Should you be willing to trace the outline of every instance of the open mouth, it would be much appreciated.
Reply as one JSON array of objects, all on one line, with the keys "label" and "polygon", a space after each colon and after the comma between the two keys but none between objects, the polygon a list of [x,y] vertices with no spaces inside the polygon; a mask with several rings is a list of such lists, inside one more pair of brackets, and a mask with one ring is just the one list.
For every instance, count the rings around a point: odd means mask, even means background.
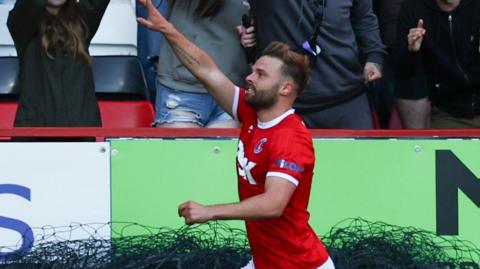
[{"label": "open mouth", "polygon": [[246,92],[247,95],[254,95],[256,93],[256,89],[253,87],[255,86],[249,85]]}]

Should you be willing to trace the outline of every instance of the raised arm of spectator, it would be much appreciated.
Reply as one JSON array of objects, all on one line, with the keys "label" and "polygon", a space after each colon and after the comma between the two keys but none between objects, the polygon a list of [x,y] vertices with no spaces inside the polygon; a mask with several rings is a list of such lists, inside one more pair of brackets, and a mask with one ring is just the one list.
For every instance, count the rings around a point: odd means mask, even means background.
[{"label": "raised arm of spectator", "polygon": [[379,27],[377,18],[373,12],[371,0],[358,0],[353,2],[354,4],[352,8],[351,19],[352,26],[360,49],[365,55],[366,63],[364,71],[365,82],[370,82],[382,77],[382,70],[385,52],[384,46],[381,40]]},{"label": "raised arm of spectator", "polygon": [[79,5],[81,15],[88,27],[89,33],[87,42],[90,43],[98,29],[102,19],[110,0],[80,0]]},{"label": "raised arm of spectator", "polygon": [[47,0],[17,0],[13,9],[9,13],[7,22],[7,26],[16,46],[17,53],[21,58],[27,45],[31,40],[40,30],[40,24],[46,9],[47,4]]},{"label": "raised arm of spectator", "polygon": [[228,79],[219,69],[210,57],[206,53],[191,42],[179,32],[162,16],[152,3],[151,0],[138,0],[139,3],[146,6],[148,13],[148,18],[137,18],[139,23],[152,30],[163,33],[165,38],[169,43],[180,61],[187,67],[197,79],[203,83],[209,92],[224,109],[227,113],[232,114],[232,108],[235,90],[233,82]]}]

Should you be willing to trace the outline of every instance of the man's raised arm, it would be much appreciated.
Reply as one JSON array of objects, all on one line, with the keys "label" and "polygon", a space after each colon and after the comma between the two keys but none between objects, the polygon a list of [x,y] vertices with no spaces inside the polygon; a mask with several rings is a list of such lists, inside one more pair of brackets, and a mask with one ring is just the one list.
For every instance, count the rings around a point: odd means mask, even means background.
[{"label": "man's raised arm", "polygon": [[234,96],[234,84],[222,72],[208,55],[175,29],[175,27],[166,20],[155,7],[150,0],[138,0],[138,2],[145,6],[148,11],[148,19],[137,18],[137,22],[152,30],[163,33],[166,40],[168,41],[178,58],[183,64],[205,86],[209,92],[224,109],[227,113],[232,114],[232,107]]}]

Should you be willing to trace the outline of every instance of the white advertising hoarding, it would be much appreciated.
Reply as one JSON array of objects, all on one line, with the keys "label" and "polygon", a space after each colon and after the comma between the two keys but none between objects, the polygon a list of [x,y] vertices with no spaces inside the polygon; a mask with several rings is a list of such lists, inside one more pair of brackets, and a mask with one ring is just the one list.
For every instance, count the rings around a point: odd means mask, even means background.
[{"label": "white advertising hoarding", "polygon": [[[50,241],[85,239],[92,237],[110,238],[110,231],[109,227],[110,217],[110,143],[0,143],[0,246],[10,246],[10,248],[0,248],[0,257],[12,251],[27,250],[39,240]],[[92,225],[79,228],[76,223]],[[28,242],[30,237],[32,242]]]}]

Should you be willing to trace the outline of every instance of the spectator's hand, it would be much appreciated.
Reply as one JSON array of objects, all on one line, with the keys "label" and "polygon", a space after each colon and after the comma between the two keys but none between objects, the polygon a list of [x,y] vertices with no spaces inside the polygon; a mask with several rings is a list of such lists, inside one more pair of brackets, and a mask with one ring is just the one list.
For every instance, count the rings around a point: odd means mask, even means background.
[{"label": "spectator's hand", "polygon": [[197,223],[204,223],[212,219],[213,217],[210,212],[209,207],[200,204],[192,201],[189,201],[182,204],[178,207],[178,213],[180,217],[184,217],[185,219],[185,223],[189,225],[191,225]]},{"label": "spectator's hand", "polygon": [[416,52],[420,50],[426,30],[424,28],[424,23],[422,18],[418,22],[417,27],[415,28],[410,29],[408,36],[408,47],[409,51]]},{"label": "spectator's hand", "polygon": [[255,47],[256,45],[255,29],[254,26],[250,26],[249,28],[246,28],[242,26],[237,26],[237,31],[240,36],[240,41],[241,45],[245,48]]},{"label": "spectator's hand", "polygon": [[363,75],[364,75],[365,83],[368,83],[381,78],[382,76],[382,67],[380,64],[371,62],[367,62],[365,65]]},{"label": "spectator's hand", "polygon": [[137,22],[143,25],[149,29],[159,32],[163,32],[167,29],[170,24],[160,13],[153,4],[151,0],[137,0],[138,2],[146,7],[148,12],[148,17],[147,19],[143,18],[137,18]]}]

